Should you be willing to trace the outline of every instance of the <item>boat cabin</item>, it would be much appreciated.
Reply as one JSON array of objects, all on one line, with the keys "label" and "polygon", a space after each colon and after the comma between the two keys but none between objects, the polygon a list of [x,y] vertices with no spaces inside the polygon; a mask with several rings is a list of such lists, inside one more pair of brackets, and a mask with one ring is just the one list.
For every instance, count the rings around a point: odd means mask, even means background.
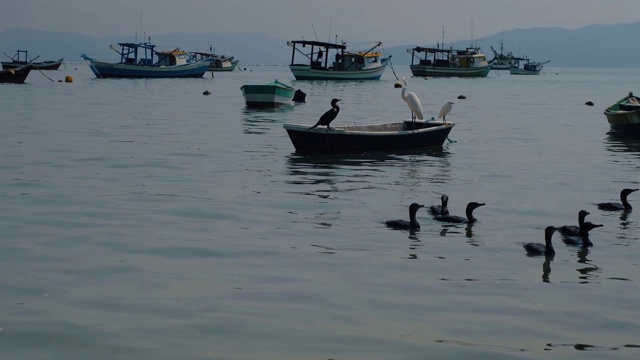
[{"label": "boat cabin", "polygon": [[[377,42],[374,47],[366,51],[352,52],[346,51],[347,47],[345,43],[339,44],[315,41],[298,40],[287,42],[292,48],[291,66],[311,66],[312,69],[323,69],[348,71],[361,70],[373,67],[378,67],[382,65],[382,52],[372,50],[383,44]],[[297,62],[296,55],[304,57],[303,63]]]},{"label": "boat cabin", "polygon": [[[460,50],[437,48],[416,47],[412,49],[412,60],[411,65],[419,65],[437,67],[449,67],[464,68],[483,67],[488,65],[486,57],[478,48],[467,48],[464,50]],[[417,58],[418,60],[418,64],[414,63]],[[423,57],[420,56],[421,53],[425,53]]]},{"label": "boat cabin", "polygon": [[117,43],[121,48],[120,52],[115,49],[121,56],[120,63],[129,65],[150,66],[154,66],[158,67],[165,66],[172,66],[188,64],[191,61],[188,53],[177,48],[171,51],[159,52],[155,50],[155,45],[148,42],[145,43]]}]

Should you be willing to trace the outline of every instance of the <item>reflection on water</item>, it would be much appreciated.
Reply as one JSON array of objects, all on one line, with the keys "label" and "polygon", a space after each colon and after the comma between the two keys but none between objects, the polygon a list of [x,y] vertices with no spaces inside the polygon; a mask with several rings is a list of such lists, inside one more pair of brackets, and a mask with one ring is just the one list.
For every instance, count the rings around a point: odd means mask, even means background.
[{"label": "reflection on water", "polygon": [[605,145],[606,149],[612,152],[631,152],[640,153],[640,137],[636,136],[628,136],[623,134],[613,133],[609,133],[607,138],[605,138]]},{"label": "reflection on water", "polygon": [[545,256],[545,260],[543,263],[543,268],[542,266],[543,271],[542,278],[543,282],[550,283],[551,264],[552,260],[553,262],[554,256]]},{"label": "reflection on water", "polygon": [[588,266],[583,267],[575,269],[580,273],[579,278],[581,280],[580,283],[589,283],[599,278],[600,277],[596,274],[601,272],[598,266],[594,265],[587,257],[590,253],[592,247],[581,247],[577,252],[578,259],[578,263],[588,265]]},{"label": "reflection on water", "polygon": [[244,107],[242,111],[243,131],[246,134],[260,135],[269,133],[274,123],[282,123],[282,115],[294,111],[300,104],[296,103],[291,105],[285,105],[274,108],[258,109]]}]

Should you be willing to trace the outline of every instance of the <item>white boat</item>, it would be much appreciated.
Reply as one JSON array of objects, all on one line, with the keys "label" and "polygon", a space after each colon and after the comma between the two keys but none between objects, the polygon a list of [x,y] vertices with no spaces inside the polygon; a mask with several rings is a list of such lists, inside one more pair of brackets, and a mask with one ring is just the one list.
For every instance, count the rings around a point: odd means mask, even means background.
[{"label": "white boat", "polygon": [[491,45],[491,48],[494,54],[494,58],[489,61],[492,70],[509,70],[514,67],[517,67],[516,61],[514,55],[510,52],[504,53],[503,43],[501,41],[500,52],[496,51]]},{"label": "white boat", "polygon": [[531,59],[525,58],[513,58],[515,61],[515,66],[509,69],[511,75],[539,75],[542,69],[544,64],[550,62],[550,60],[543,62],[533,62],[529,60]]},{"label": "white boat", "polygon": [[[379,41],[370,49],[363,51],[347,51],[346,43],[338,44],[315,41],[295,40],[287,43],[292,49],[292,58],[289,67],[296,80],[379,80],[391,57],[384,58],[381,51],[374,50],[383,44]],[[297,62],[299,57],[303,58],[302,62]]]}]

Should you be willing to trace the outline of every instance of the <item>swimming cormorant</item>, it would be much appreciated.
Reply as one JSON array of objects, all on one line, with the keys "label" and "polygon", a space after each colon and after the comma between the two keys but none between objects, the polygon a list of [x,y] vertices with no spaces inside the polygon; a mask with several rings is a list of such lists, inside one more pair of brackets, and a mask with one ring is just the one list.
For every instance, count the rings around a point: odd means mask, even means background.
[{"label": "swimming cormorant", "polygon": [[449,214],[448,207],[447,208],[448,200],[448,196],[446,195],[442,195],[441,198],[441,205],[431,205],[429,208],[429,213],[434,216],[447,215]]},{"label": "swimming cormorant", "polygon": [[589,237],[589,231],[599,227],[603,227],[603,224],[594,224],[590,222],[584,222],[580,227],[579,235],[564,237],[563,240],[564,243],[570,245],[574,245],[586,247],[592,247],[593,245]]},{"label": "swimming cormorant", "polygon": [[342,100],[334,98],[331,102],[332,108],[323,114],[315,125],[309,128],[309,130],[317,127],[318,126],[326,126],[328,130],[332,130],[329,125],[336,117],[340,111],[340,107],[336,103]]},{"label": "swimming cormorant", "polygon": [[621,210],[628,211],[632,210],[632,207],[627,200],[627,196],[633,192],[640,190],[638,189],[631,189],[627,188],[622,190],[620,194],[620,198],[622,203],[608,202],[610,203],[597,203],[598,208],[602,210],[613,211],[617,211]]},{"label": "swimming cormorant", "polygon": [[579,236],[580,234],[580,228],[584,222],[586,216],[590,214],[588,211],[584,210],[580,210],[578,214],[578,224],[577,226],[573,225],[565,225],[558,228],[558,232],[562,234],[564,236]]},{"label": "swimming cormorant", "polygon": [[443,222],[454,223],[472,223],[477,220],[473,217],[473,210],[481,206],[485,205],[484,203],[470,202],[466,208],[466,218],[464,217],[452,215],[443,215],[435,217],[435,220]]},{"label": "swimming cormorant", "polygon": [[412,203],[409,207],[409,215],[410,221],[404,220],[389,220],[385,222],[386,226],[392,228],[397,229],[401,229],[420,230],[420,226],[416,218],[416,212],[421,208],[425,206],[416,203]]},{"label": "swimming cormorant", "polygon": [[540,255],[551,256],[555,255],[555,251],[552,245],[551,239],[553,234],[557,229],[557,228],[553,226],[549,226],[545,228],[545,244],[537,243],[527,243],[523,245],[523,246],[526,251],[528,255]]}]

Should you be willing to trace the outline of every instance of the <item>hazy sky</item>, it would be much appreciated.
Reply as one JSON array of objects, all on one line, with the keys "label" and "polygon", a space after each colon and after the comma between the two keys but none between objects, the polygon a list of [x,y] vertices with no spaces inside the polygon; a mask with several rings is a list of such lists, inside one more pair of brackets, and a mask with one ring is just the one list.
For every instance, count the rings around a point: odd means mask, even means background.
[{"label": "hazy sky", "polygon": [[388,46],[435,43],[441,39],[443,25],[445,29],[445,42],[482,37],[510,29],[541,27],[558,27],[574,29],[593,24],[609,24],[640,21],[640,2],[636,0],[362,0],[152,0],[0,0],[0,31],[15,28],[41,29],[62,32],[75,32],[97,37],[110,35],[133,36],[142,32],[150,36],[175,32],[223,33],[260,32],[285,40],[304,38],[323,41],[334,40],[337,33],[339,41],[381,41]]}]

